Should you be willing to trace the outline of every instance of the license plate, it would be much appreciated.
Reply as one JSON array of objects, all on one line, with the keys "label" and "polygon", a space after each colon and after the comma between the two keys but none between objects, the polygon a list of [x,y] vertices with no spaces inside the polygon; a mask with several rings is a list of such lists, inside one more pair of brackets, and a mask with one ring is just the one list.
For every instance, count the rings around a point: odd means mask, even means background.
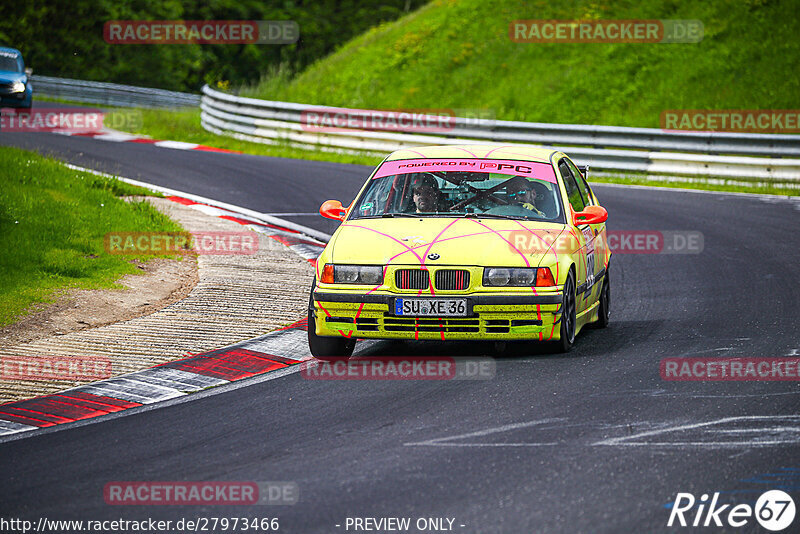
[{"label": "license plate", "polygon": [[395,298],[395,315],[416,316],[433,316],[437,317],[460,316],[467,316],[467,304],[466,299],[447,299],[437,298],[433,299],[423,298]]}]

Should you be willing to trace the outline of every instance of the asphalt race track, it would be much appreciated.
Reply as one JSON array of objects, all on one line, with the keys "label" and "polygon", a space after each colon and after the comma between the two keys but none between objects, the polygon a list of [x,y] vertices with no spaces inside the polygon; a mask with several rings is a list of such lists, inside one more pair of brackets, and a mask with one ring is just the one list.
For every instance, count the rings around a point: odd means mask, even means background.
[{"label": "asphalt race track", "polygon": [[[331,381],[303,379],[299,373],[151,409],[0,443],[0,507],[5,515],[28,518],[75,519],[195,518],[202,516],[279,517],[281,532],[345,532],[346,517],[453,518],[456,532],[670,532],[690,529],[668,528],[669,506],[678,492],[736,495],[739,503],[773,488],[800,495],[800,389],[797,382],[682,382],[661,380],[658,365],[663,358],[684,356],[781,357],[800,353],[798,200],[598,186],[597,195],[610,214],[609,229],[701,231],[705,246],[700,254],[618,254],[613,257],[611,323],[607,331],[583,330],[569,355],[550,355],[536,346],[513,346],[497,360],[495,379],[472,381]],[[48,134],[0,134],[0,144],[34,148],[80,165],[270,213],[314,213],[325,199],[351,200],[370,170],[359,166],[171,149]],[[301,500],[293,506],[236,507],[108,506],[103,499],[103,486],[110,481],[236,480],[297,482]],[[363,354],[400,356],[491,354],[492,345],[380,342],[355,349]],[[285,218],[331,233],[335,226],[322,217],[300,215]],[[752,519],[747,532],[759,529]]]}]

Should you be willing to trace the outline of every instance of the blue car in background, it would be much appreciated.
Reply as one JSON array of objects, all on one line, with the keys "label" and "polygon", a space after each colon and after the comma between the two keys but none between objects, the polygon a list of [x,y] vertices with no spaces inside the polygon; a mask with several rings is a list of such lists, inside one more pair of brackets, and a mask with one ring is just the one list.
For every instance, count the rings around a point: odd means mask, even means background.
[{"label": "blue car in background", "polygon": [[32,87],[29,80],[30,70],[25,68],[21,52],[12,48],[0,47],[0,107],[9,107],[30,108],[32,105]]}]

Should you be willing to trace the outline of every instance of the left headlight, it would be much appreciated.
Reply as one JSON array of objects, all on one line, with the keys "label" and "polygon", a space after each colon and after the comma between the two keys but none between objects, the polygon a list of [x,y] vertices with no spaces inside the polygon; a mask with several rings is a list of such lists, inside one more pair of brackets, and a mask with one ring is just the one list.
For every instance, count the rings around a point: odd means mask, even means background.
[{"label": "left headlight", "polygon": [[333,283],[353,284],[379,285],[383,283],[383,266],[351,265],[326,265],[326,269],[332,267],[333,271]]},{"label": "left headlight", "polygon": [[11,92],[14,93],[24,92],[26,88],[24,83],[19,81],[12,83],[11,90]]}]

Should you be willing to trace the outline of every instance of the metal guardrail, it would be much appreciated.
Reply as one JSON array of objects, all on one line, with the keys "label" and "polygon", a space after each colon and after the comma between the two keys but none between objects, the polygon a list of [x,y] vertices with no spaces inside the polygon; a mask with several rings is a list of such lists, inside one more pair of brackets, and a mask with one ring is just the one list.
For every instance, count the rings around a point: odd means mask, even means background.
[{"label": "metal guardrail", "polygon": [[352,115],[376,113],[370,110],[356,110],[238,97],[203,86],[201,95],[117,84],[33,75],[32,80],[37,94],[96,104],[126,107],[176,108],[201,106],[201,125],[210,132],[261,143],[282,144],[325,151],[385,153],[398,149],[437,144],[512,143],[558,148],[570,154],[577,163],[604,171],[641,172],[657,174],[759,179],[800,183],[800,135],[699,132],[678,132],[644,128],[534,123],[455,118],[447,130],[436,135],[397,129],[381,131],[340,128],[333,131],[315,131],[303,124],[303,113],[310,111],[344,112]]},{"label": "metal guardrail", "polygon": [[756,178],[780,181],[800,181],[800,135],[691,132],[672,132],[657,129],[476,120],[456,118],[452,129],[434,135],[404,131],[380,131],[339,128],[335,131],[313,131],[302,123],[302,112],[321,111],[372,114],[371,110],[356,110],[245,98],[223,93],[204,85],[201,106],[201,124],[207,131],[250,141],[270,144],[285,143],[297,147],[331,151],[386,153],[400,148],[440,144],[512,143],[555,147],[567,152],[577,163],[590,165],[594,169],[654,173],[658,174]]},{"label": "metal guardrail", "polygon": [[109,83],[33,75],[31,79],[34,87],[34,100],[37,94],[74,101],[113,106],[124,107],[174,108],[181,107],[196,107],[200,105],[200,95],[157,89]]}]

